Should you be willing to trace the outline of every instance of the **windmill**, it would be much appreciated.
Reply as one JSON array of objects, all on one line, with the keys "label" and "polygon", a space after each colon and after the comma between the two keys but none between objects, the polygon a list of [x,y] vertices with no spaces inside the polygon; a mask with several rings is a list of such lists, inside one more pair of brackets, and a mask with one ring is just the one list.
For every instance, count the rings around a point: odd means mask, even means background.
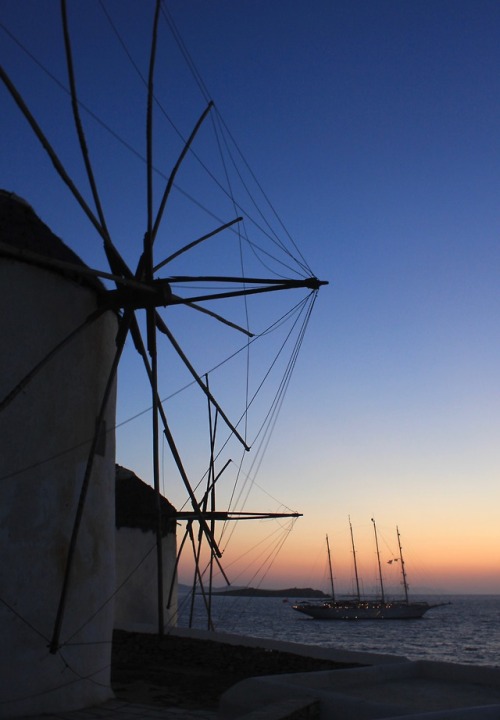
[{"label": "windmill", "polygon": [[[158,257],[157,242],[178,175],[186,159],[193,151],[199,132],[210,116],[217,112],[211,100],[207,103],[180,151],[158,194],[155,178],[154,148],[155,76],[159,25],[161,19],[170,19],[160,0],[155,3],[152,21],[151,42],[146,83],[146,221],[140,249],[134,265],[126,259],[108,226],[105,210],[87,143],[77,82],[77,68],[73,58],[72,40],[66,2],[61,2],[61,15],[65,50],[68,88],[74,123],[91,199],[87,200],[60,158],[56,149],[7,70],[1,67],[0,74],[5,88],[50,160],[56,173],[101,239],[108,266],[105,270],[84,267],[69,260],[51,259],[32,250],[24,251],[2,244],[0,251],[2,257],[46,268],[61,268],[77,277],[97,277],[107,284],[99,296],[98,308],[88,316],[84,327],[98,321],[105,313],[114,312],[118,322],[114,355],[100,400],[100,405],[88,454],[65,560],[64,576],[50,640],[50,654],[57,654],[61,646],[61,628],[64,620],[76,548],[99,443],[102,436],[107,405],[115,384],[117,371],[127,341],[130,337],[142,363],[150,387],[152,455],[152,480],[158,498],[160,494],[160,436],[166,442],[192,508],[178,516],[198,524],[200,537],[207,541],[213,561],[220,562],[221,553],[215,534],[215,521],[234,519],[236,515],[216,510],[214,458],[210,461],[211,475],[206,491],[198,498],[187,473],[159,393],[159,338],[166,338],[194,383],[207,401],[210,410],[246,451],[250,450],[246,438],[210,389],[208,379],[201,376],[174,333],[165,314],[183,308],[225,327],[252,341],[253,333],[249,328],[231,319],[224,311],[228,301],[284,291],[305,291],[310,301],[305,315],[308,319],[317,292],[323,283],[311,273],[292,278],[274,275],[264,276],[237,274],[168,274],[169,267],[222,234],[239,230],[245,219],[244,208],[231,196],[235,214],[169,253],[168,257]],[[74,328],[61,344],[51,349],[0,401],[0,410],[12,404],[30,381],[82,328]],[[163,585],[159,572],[158,585],[158,629],[163,633]],[[162,568],[161,519],[159,515],[157,537],[158,568]],[[211,434],[211,445],[215,442],[215,434]]]}]

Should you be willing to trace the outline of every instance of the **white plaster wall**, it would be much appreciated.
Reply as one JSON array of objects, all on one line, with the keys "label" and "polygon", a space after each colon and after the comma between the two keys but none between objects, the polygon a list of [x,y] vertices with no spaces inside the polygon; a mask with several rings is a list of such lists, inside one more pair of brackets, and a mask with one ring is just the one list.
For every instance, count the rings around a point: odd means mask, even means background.
[{"label": "white plaster wall", "polygon": [[[123,527],[117,530],[116,541],[116,578],[118,590],[115,599],[115,628],[138,632],[158,632],[158,608],[156,536],[154,532],[131,528]],[[170,609],[166,607],[175,565],[176,551],[176,536],[172,533],[164,537],[162,542],[163,572],[164,620],[165,629],[177,626],[177,583],[175,583]]]},{"label": "white plaster wall", "polygon": [[[96,456],[78,542],[58,652],[50,655],[48,648],[56,617],[68,545],[98,409],[115,349],[116,317],[109,312],[56,355],[0,415],[0,599],[0,718],[84,707],[110,698],[110,666],[113,602],[103,605],[113,594],[115,586],[114,551],[114,441],[115,399],[113,391],[107,412],[106,455]],[[0,260],[1,305],[0,310],[0,400],[12,389],[24,375],[95,308],[95,292],[60,276],[12,261]]]}]

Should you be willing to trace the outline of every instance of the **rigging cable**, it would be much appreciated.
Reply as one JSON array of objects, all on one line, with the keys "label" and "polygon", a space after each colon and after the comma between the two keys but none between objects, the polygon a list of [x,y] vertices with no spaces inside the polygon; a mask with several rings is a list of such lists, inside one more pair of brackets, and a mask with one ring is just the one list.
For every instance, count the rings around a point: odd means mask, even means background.
[{"label": "rigging cable", "polygon": [[[263,221],[267,226],[271,234],[265,234],[271,239],[271,235],[276,239],[273,242],[287,255],[297,263],[302,269],[306,275],[313,275],[314,273],[308,265],[293,239],[281,220],[255,175],[225,123],[219,110],[215,108],[221,130],[221,134],[224,139],[228,154],[232,161],[234,169],[251,202]],[[292,244],[301,259],[301,262],[289,251],[272,227],[271,223],[264,216],[245,181],[231,152],[226,137],[226,133],[231,140],[242,161],[247,169],[260,192]]]},{"label": "rigging cable", "polygon": [[[191,56],[174,21],[165,1],[166,0],[162,0],[162,12],[174,38],[201,92],[207,103],[211,96],[206,85]],[[231,133],[219,110],[216,107],[216,113],[221,125],[225,130],[250,174],[276,218],[302,260],[303,266],[308,273],[313,274],[306,261],[284,224],[258,180]],[[254,202],[255,207],[274,235],[279,243],[279,239]],[[251,193],[247,190],[250,199],[253,200]],[[283,245],[281,249],[290,254]],[[233,162],[236,170],[236,163]],[[232,157],[231,153],[228,154]]]},{"label": "rigging cable", "polygon": [[[222,149],[216,123],[212,114],[212,124],[216,139],[220,157],[230,194],[233,205],[234,213],[237,214],[237,204],[233,194],[231,182]],[[247,338],[246,347],[246,364],[245,403],[248,407],[249,382],[250,366],[250,351],[249,338]],[[243,258],[241,228],[238,224],[237,233],[238,231],[238,241],[240,265],[241,274],[244,279],[245,271]],[[243,300],[246,328],[248,331],[250,326],[249,319],[248,298],[244,293]],[[243,436],[246,442],[248,430],[247,416],[245,416],[245,422]],[[243,289],[246,289],[246,283],[243,283]]]},{"label": "rigging cable", "polygon": [[[259,446],[255,452],[250,471],[251,472],[258,461],[257,472],[263,459],[266,450],[280,410],[295,367],[299,351],[301,347],[307,326],[308,325],[314,302],[314,297],[310,304],[301,327],[300,335],[296,342],[285,372],[277,392],[270,406],[269,411],[266,416],[253,440],[252,444],[254,445],[258,437],[263,434]],[[246,482],[241,488],[232,508],[239,507],[239,505]],[[281,347],[279,353],[283,350],[284,345],[290,336],[291,330],[285,341]],[[257,391],[260,391],[265,381],[265,377]],[[245,506],[246,498],[245,500],[240,509]],[[268,377],[271,368],[266,375]],[[246,497],[248,499],[248,491]]]}]

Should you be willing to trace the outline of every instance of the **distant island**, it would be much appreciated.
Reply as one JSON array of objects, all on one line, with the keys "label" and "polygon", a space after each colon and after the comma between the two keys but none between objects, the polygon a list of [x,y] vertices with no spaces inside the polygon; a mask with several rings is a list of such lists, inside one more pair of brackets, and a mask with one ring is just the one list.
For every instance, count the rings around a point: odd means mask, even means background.
[{"label": "distant island", "polygon": [[274,590],[269,590],[249,587],[247,588],[241,588],[226,590],[212,591],[212,595],[223,596],[262,597],[278,597],[315,598],[323,598],[328,597],[324,592],[310,588],[290,588]]}]

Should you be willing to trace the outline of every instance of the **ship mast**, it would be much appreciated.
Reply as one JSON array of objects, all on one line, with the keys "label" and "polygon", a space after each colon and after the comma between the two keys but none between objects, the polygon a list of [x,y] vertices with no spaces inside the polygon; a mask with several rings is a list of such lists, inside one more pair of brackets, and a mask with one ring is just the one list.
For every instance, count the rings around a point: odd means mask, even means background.
[{"label": "ship mast", "polygon": [[331,589],[332,602],[335,602],[334,582],[333,575],[331,557],[328,535],[326,535],[326,540],[328,556],[329,570],[330,577]]},{"label": "ship mast", "polygon": [[357,600],[360,601],[361,599],[360,594],[359,579],[357,566],[357,562],[355,546],[354,541],[352,525],[350,519],[349,515],[349,521],[351,540],[353,556],[354,567],[356,586],[357,596]]},{"label": "ship mast", "polygon": [[374,529],[375,540],[378,565],[380,583],[381,593],[381,601],[385,603],[385,598],[383,581],[379,549],[377,531],[375,521],[372,517],[372,521]]},{"label": "ship mast", "polygon": [[399,550],[400,559],[404,590],[406,603],[408,604],[409,600],[407,579],[405,570],[405,566],[402,552],[402,548],[400,539],[400,535],[398,527],[396,527]]}]

